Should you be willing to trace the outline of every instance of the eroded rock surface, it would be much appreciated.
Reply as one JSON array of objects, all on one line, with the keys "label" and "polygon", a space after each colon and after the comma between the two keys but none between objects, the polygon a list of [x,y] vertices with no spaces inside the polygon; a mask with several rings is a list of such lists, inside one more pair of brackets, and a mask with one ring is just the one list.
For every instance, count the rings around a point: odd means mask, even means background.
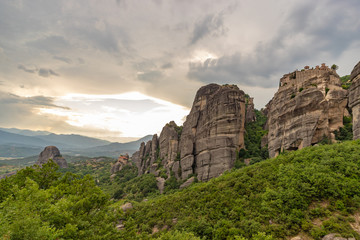
[{"label": "eroded rock surface", "polygon": [[253,98],[248,97],[247,99],[246,97],[246,116],[245,123],[248,123],[256,121],[256,117],[254,105]]},{"label": "eroded rock surface", "polygon": [[61,167],[59,168],[67,168],[68,166],[66,160],[62,157],[58,148],[54,146],[47,146],[40,154],[38,158],[38,160],[36,164],[40,165],[44,164],[50,159],[51,159]]},{"label": "eroded rock surface", "polygon": [[127,154],[119,156],[118,160],[115,164],[111,166],[110,172],[111,174],[115,174],[117,172],[122,170],[124,166],[128,165],[132,165],[131,164],[129,161],[129,156]]},{"label": "eroded rock surface", "polygon": [[[191,175],[196,175],[200,181],[205,181],[218,176],[225,171],[231,169],[234,165],[236,157],[236,151],[244,147],[244,128],[246,111],[245,102],[245,94],[234,85],[224,85],[210,84],[199,89],[197,93],[190,113],[187,117],[183,127],[179,127],[173,122],[166,124],[162,130],[159,138],[156,137],[147,143],[142,143],[139,150],[132,157],[132,158],[139,170],[139,174],[153,173],[158,177],[162,168],[164,169],[169,178],[173,174],[178,179],[186,179]],[[249,103],[249,122],[256,116],[252,114],[253,110],[252,98]]]},{"label": "eroded rock surface", "polygon": [[353,118],[353,135],[354,139],[359,139],[360,137],[360,61],[354,68],[351,73],[351,75],[350,79],[352,82],[352,84],[349,90],[349,106],[352,110]]},{"label": "eroded rock surface", "polygon": [[278,90],[272,100],[268,103],[266,112],[268,118],[266,126],[269,130],[267,140],[270,158],[276,156],[283,150],[294,150],[315,144],[321,141],[325,138],[332,140],[336,139],[333,132],[343,126],[343,116],[349,114],[346,108],[347,104],[347,91],[342,89],[339,77],[335,71],[322,64],[322,66],[314,69],[306,69],[302,71],[296,71],[292,73],[286,74],[280,80],[280,85]]},{"label": "eroded rock surface", "polygon": [[210,84],[199,89],[197,93],[190,113],[186,118],[180,140],[180,156],[181,178],[186,179],[191,174],[196,174],[199,181],[205,181],[218,176],[225,171],[231,169],[234,165],[236,157],[236,151],[244,147],[245,102],[245,94],[234,85],[224,85]]},{"label": "eroded rock surface", "polygon": [[179,148],[179,135],[181,132],[181,127],[177,126],[175,122],[171,121],[163,127],[159,137],[155,134],[152,140],[146,143],[142,143],[139,150],[133,154],[132,159],[138,168],[138,174],[140,175],[146,173],[152,173],[158,176],[159,174],[159,168],[166,168],[166,174],[170,176],[174,163],[179,160],[178,154]]}]

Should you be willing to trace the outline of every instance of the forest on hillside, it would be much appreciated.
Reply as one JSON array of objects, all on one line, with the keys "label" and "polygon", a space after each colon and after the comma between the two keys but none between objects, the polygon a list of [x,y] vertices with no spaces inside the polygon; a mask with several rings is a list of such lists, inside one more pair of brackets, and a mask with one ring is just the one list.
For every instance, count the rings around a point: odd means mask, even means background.
[{"label": "forest on hillside", "polygon": [[[151,185],[141,185],[137,176],[129,174],[134,170],[127,168],[116,177],[133,181],[132,189],[119,202],[97,186],[97,182],[89,175],[84,176],[68,172],[59,172],[57,165],[50,161],[41,168],[27,168],[20,171],[15,175],[0,181],[0,235],[4,239],[276,239],[299,235],[320,239],[328,233],[338,233],[342,236],[360,238],[357,230],[359,226],[360,190],[360,141],[346,141],[342,143],[309,147],[299,151],[285,152],[276,158],[265,160],[252,165],[235,169],[207,182],[198,182],[183,190],[173,190],[160,196]],[[134,207],[124,212],[120,206],[129,201]],[[152,177],[149,173],[146,183]]]}]

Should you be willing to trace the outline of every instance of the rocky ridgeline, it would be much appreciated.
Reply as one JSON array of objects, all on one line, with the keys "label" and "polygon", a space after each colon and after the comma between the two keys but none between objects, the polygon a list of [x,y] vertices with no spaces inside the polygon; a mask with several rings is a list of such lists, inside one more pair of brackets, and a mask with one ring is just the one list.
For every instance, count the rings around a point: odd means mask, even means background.
[{"label": "rocky ridgeline", "polygon": [[[253,99],[247,96],[234,85],[224,85],[210,84],[199,89],[197,93],[190,113],[187,117],[182,128],[171,122],[164,127],[159,138],[156,134],[151,141],[141,144],[139,151],[134,154],[132,158],[138,168],[139,174],[152,173],[158,176],[165,174],[169,176],[173,174],[178,179],[185,180],[195,174],[200,181],[206,181],[232,168],[236,159],[236,154],[239,149],[244,148],[244,124],[256,120]],[[351,74],[352,85],[349,91],[343,89],[341,81],[335,70],[328,67],[324,64],[311,69],[307,65],[303,70],[285,74],[280,80],[279,89],[263,111],[267,118],[265,127],[268,131],[267,135],[263,137],[262,144],[268,146],[270,157],[274,157],[284,150],[294,150],[313,145],[323,141],[336,141],[334,132],[343,126],[343,116],[350,116],[349,112],[351,108],[353,115],[353,127],[354,139],[360,138],[360,61],[355,67]]]},{"label": "rocky ridgeline", "polygon": [[267,140],[268,148],[270,157],[275,157],[282,151],[300,149],[318,143],[324,139],[335,140],[334,131],[343,126],[343,116],[349,116],[347,109],[347,90],[341,88],[341,81],[336,71],[324,65],[311,69],[308,67],[301,71],[296,71],[285,75],[280,80],[280,85],[278,90],[272,100],[267,104],[266,109],[268,119],[267,122],[268,133]]},{"label": "rocky ridgeline", "polygon": [[46,163],[49,159],[51,159],[56,163],[58,164],[60,168],[67,168],[68,166],[66,160],[62,157],[58,148],[54,146],[47,146],[40,154],[36,163],[36,164],[41,166],[42,165]]},{"label": "rocky ridgeline", "polygon": [[351,107],[353,116],[353,131],[354,139],[359,139],[360,137],[360,61],[354,68],[352,72],[351,73],[350,79],[352,82],[352,84],[349,90],[349,106]]},{"label": "rocky ridgeline", "polygon": [[[146,143],[142,143],[139,150],[133,154],[132,159],[138,168],[139,175],[146,173],[152,173],[159,176],[163,168],[168,176],[174,174],[177,179],[186,179],[191,175],[196,174],[199,180],[205,181],[217,176],[233,167],[236,159],[236,154],[239,149],[244,148],[244,126],[246,117],[245,94],[234,85],[224,85],[210,84],[199,89],[197,93],[191,110],[184,123],[183,127],[179,127],[173,122],[166,124],[162,130],[160,136],[154,135],[152,140]],[[249,121],[255,117],[252,99],[248,104],[248,109],[250,116]]]}]

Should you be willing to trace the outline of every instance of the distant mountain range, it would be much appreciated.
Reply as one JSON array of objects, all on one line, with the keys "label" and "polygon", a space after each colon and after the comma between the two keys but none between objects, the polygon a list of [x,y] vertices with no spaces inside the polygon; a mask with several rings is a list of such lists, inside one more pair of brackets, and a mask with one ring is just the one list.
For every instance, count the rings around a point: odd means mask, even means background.
[{"label": "distant mountain range", "polygon": [[0,157],[27,157],[39,154],[46,146],[54,145],[59,148],[62,154],[75,155],[82,155],[91,157],[100,156],[116,157],[121,154],[126,153],[131,154],[137,150],[141,142],[145,142],[151,139],[151,135],[146,136],[136,141],[125,143],[116,143],[94,138],[73,134],[56,134],[44,131],[35,131],[12,128],[0,128]]}]

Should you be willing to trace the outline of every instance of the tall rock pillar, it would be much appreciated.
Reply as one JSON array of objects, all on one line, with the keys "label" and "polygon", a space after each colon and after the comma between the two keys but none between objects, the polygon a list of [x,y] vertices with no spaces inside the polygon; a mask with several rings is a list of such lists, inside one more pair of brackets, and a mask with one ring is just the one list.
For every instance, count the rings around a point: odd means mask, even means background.
[{"label": "tall rock pillar", "polygon": [[179,145],[181,177],[185,179],[191,174],[197,174],[197,178],[201,181],[205,181],[218,176],[225,171],[232,168],[236,159],[236,151],[244,147],[245,100],[245,94],[234,85],[224,85],[210,84],[200,88],[197,93],[190,113],[187,117],[184,123]]},{"label": "tall rock pillar", "polygon": [[352,82],[352,84],[349,90],[349,106],[352,110],[353,118],[353,135],[354,139],[360,139],[360,61],[354,68],[351,73],[351,75],[350,79]]}]

